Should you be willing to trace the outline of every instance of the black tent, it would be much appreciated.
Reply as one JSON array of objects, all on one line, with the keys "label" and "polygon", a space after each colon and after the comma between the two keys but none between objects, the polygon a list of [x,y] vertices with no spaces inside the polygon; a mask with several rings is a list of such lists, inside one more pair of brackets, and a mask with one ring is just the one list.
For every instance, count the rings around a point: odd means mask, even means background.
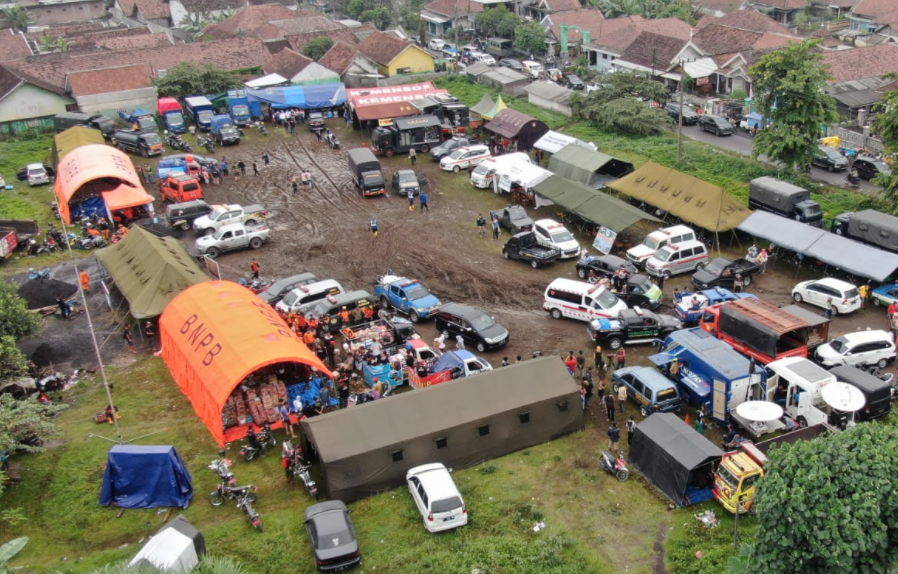
[{"label": "black tent", "polygon": [[584,420],[577,386],[562,361],[556,355],[532,360],[473,376],[454,380],[301,421],[303,436],[320,460],[328,498],[350,502],[403,484],[407,470],[419,465],[440,462],[451,468],[462,468],[557,438],[581,429]]},{"label": "black tent", "polygon": [[544,122],[522,113],[508,108],[502,110],[485,126],[486,130],[517,142],[517,151],[526,152],[531,150],[535,142],[550,130]]},{"label": "black tent", "polygon": [[709,499],[711,494],[713,468],[723,456],[724,452],[672,413],[655,413],[636,425],[630,455],[630,463],[678,506],[683,507]]}]

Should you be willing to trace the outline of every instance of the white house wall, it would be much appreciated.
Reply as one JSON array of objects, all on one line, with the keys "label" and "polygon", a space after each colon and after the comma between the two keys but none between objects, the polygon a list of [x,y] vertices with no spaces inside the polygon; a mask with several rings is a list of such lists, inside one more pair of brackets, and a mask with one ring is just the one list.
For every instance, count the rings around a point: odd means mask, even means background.
[{"label": "white house wall", "polygon": [[0,124],[13,121],[52,116],[66,111],[66,105],[72,103],[72,100],[54,93],[41,89],[26,83],[15,89],[0,101]]}]

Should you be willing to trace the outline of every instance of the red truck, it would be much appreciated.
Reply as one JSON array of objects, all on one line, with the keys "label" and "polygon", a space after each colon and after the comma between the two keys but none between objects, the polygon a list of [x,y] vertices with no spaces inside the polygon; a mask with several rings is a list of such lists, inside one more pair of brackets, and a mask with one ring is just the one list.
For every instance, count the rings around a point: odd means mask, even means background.
[{"label": "red truck", "polygon": [[794,305],[781,308],[758,299],[741,299],[711,306],[703,312],[700,327],[729,344],[738,351],[765,364],[788,357],[808,357],[815,348],[826,342],[828,338],[829,320]]},{"label": "red truck", "polygon": [[25,245],[27,241],[37,235],[39,230],[38,225],[34,220],[0,220],[0,259],[4,259],[10,257],[17,247],[21,245]]}]

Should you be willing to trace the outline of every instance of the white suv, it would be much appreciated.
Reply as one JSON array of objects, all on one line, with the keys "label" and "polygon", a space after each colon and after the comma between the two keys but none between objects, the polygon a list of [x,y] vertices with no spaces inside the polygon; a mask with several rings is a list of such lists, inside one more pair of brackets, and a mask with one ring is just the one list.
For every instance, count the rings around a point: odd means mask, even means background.
[{"label": "white suv", "polygon": [[457,173],[462,169],[466,169],[471,165],[478,165],[482,160],[492,156],[487,145],[474,145],[456,149],[449,156],[443,157],[440,161],[440,168],[445,171],[452,171]]},{"label": "white suv", "polygon": [[425,529],[429,532],[437,532],[453,529],[466,525],[468,520],[466,506],[446,467],[439,463],[433,463],[412,468],[407,473],[406,478],[410,493],[422,516]]},{"label": "white suv", "polygon": [[533,227],[537,241],[541,245],[551,248],[558,248],[561,252],[561,259],[580,257],[581,247],[572,234],[568,231],[564,225],[551,219],[543,219],[535,222]]},{"label": "white suv", "polygon": [[865,331],[851,332],[839,337],[828,343],[820,346],[816,351],[818,360],[826,367],[842,365],[855,366],[865,366],[874,365],[884,369],[896,356],[896,347],[889,332],[881,330],[867,330]]},{"label": "white suv", "polygon": [[50,181],[49,176],[43,164],[37,163],[26,165],[26,175],[28,186],[34,186],[48,184]]},{"label": "white suv", "polygon": [[821,279],[801,282],[792,289],[792,297],[797,303],[805,302],[825,309],[828,300],[832,300],[832,311],[833,315],[853,312],[860,309],[860,299],[858,289],[851,283],[830,277],[826,277]]}]

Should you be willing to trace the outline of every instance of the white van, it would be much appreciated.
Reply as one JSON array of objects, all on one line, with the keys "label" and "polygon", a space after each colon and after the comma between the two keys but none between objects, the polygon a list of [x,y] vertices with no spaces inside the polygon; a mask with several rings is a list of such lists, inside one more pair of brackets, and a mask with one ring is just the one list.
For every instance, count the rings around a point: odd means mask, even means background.
[{"label": "white van", "polygon": [[652,232],[644,239],[643,243],[632,248],[627,251],[627,258],[633,263],[638,266],[642,266],[656,251],[668,244],[678,244],[687,241],[692,241],[696,239],[695,231],[684,225],[676,225],[671,227],[657,230]]},{"label": "white van", "polygon": [[497,172],[505,166],[520,162],[530,163],[531,161],[527,153],[521,152],[512,153],[488,158],[481,161],[471,174],[470,180],[473,186],[482,189],[492,188],[493,184],[493,180]]},{"label": "white van", "polygon": [[524,74],[530,76],[534,79],[539,79],[540,75],[544,72],[545,68],[538,62],[530,60],[526,60],[522,62],[523,70]]},{"label": "white van", "polygon": [[491,157],[489,147],[485,145],[472,145],[456,149],[449,156],[443,157],[440,161],[440,168],[445,171],[452,171],[457,173],[462,169],[466,169],[471,165],[477,165],[484,159]]},{"label": "white van", "polygon": [[280,301],[276,304],[276,309],[285,313],[294,312],[304,312],[329,295],[336,295],[345,292],[341,284],[334,280],[328,279],[297,287],[292,290]]},{"label": "white van", "polygon": [[581,250],[581,246],[570,232],[563,224],[551,219],[541,219],[534,223],[534,230],[538,244],[546,247],[559,249],[561,252],[560,259],[574,258],[580,256]]},{"label": "white van", "polygon": [[475,60],[481,62],[489,66],[496,66],[496,60],[490,55],[482,52],[476,51],[471,51],[471,57]]},{"label": "white van", "polygon": [[645,269],[648,274],[658,277],[662,276],[666,279],[677,274],[694,271],[705,267],[709,260],[708,250],[703,243],[694,240],[675,244],[669,244],[656,251],[645,263]]},{"label": "white van", "polygon": [[544,308],[553,318],[558,319],[565,317],[588,322],[600,318],[617,318],[620,312],[627,309],[627,304],[603,286],[563,278],[559,278],[550,283],[544,294]]},{"label": "white van", "polygon": [[428,47],[432,50],[437,52],[441,52],[446,43],[443,39],[434,38],[429,41]]}]

